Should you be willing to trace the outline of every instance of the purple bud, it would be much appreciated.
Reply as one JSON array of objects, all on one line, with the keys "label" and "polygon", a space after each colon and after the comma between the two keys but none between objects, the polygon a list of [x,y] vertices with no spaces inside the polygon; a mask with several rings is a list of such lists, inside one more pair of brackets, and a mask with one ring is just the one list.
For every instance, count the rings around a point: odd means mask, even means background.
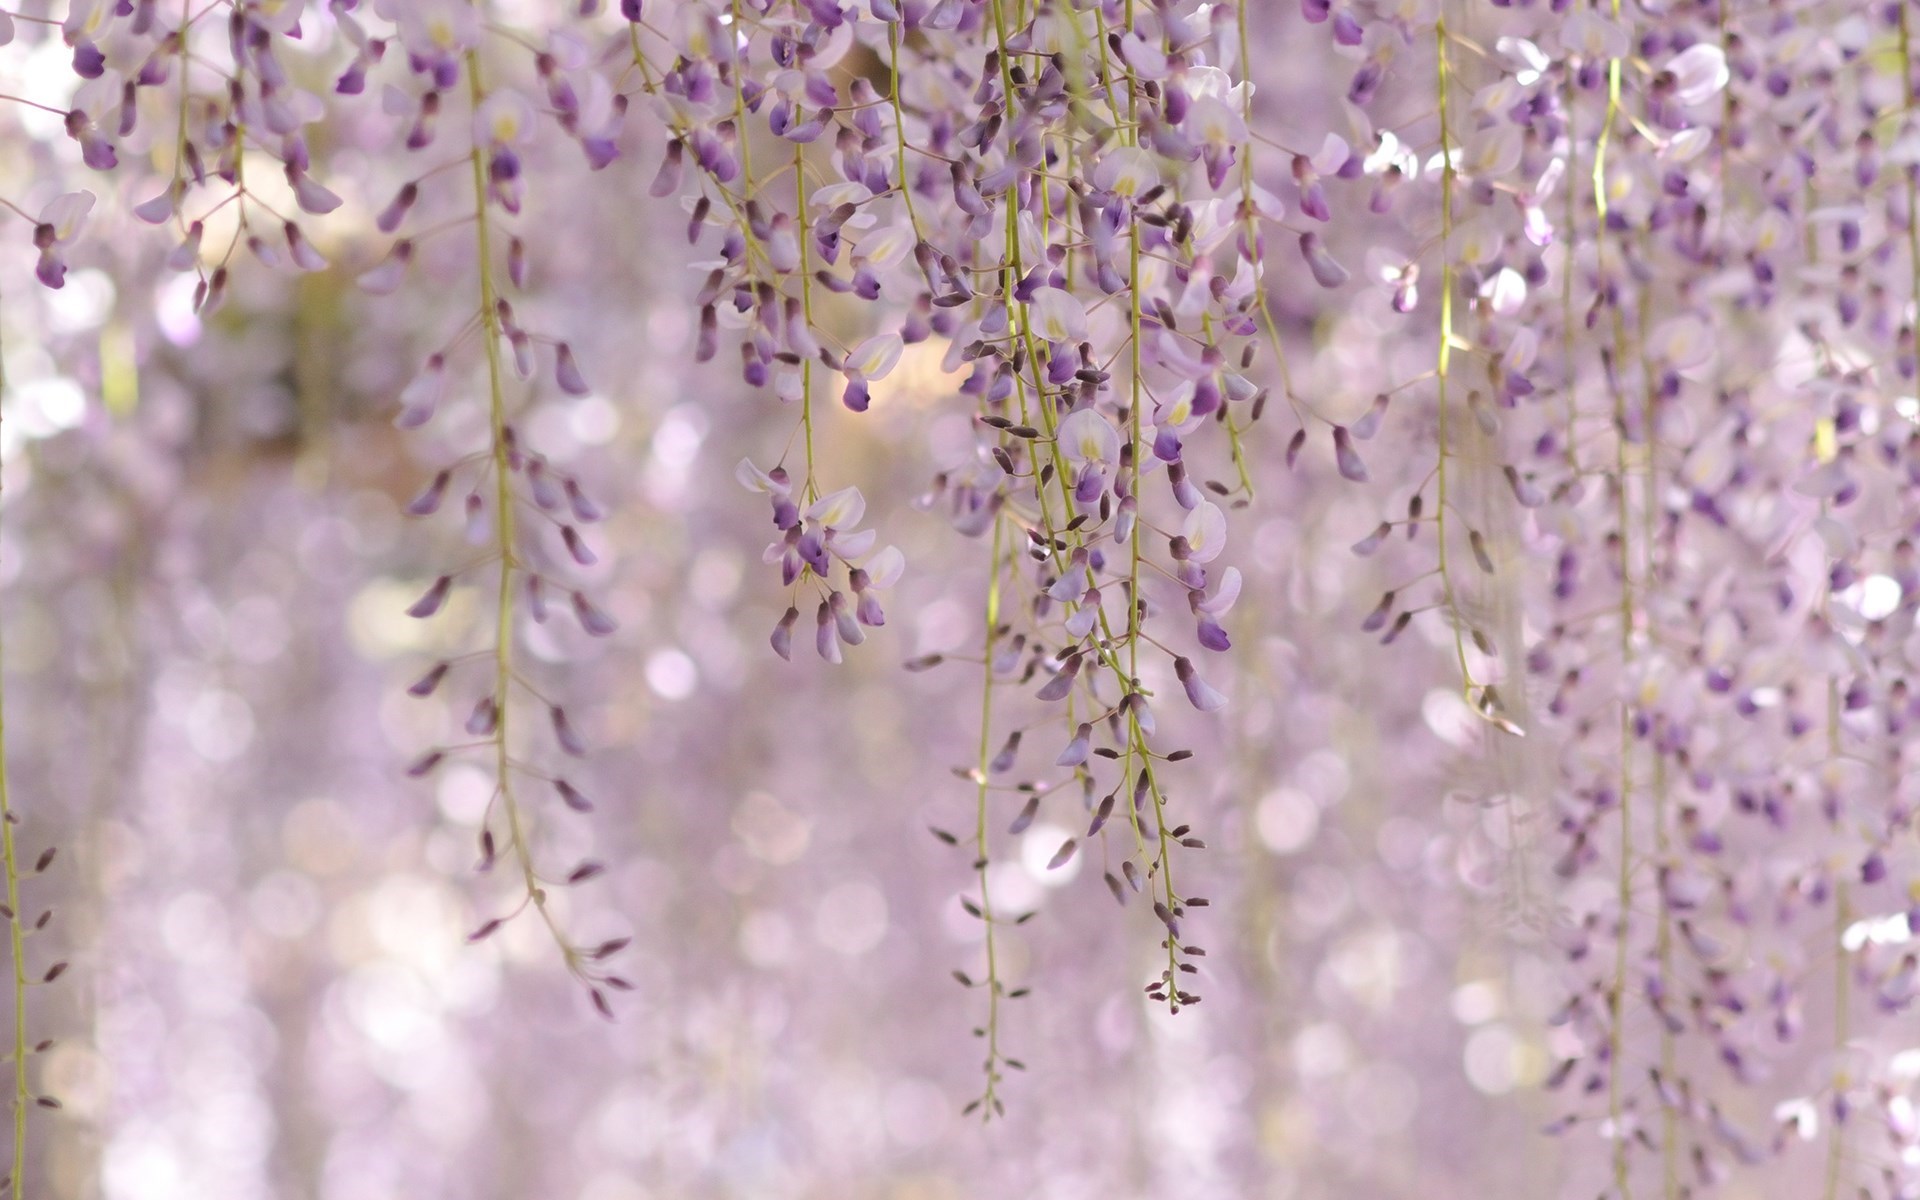
[{"label": "purple bud", "polygon": [[565,481],[564,490],[569,505],[576,519],[584,523],[591,523],[601,520],[605,513],[588,497],[583,493],[575,480],[570,478]]},{"label": "purple bud", "polygon": [[839,640],[836,636],[832,612],[828,603],[823,601],[818,607],[816,617],[816,651],[822,659],[830,663],[837,664],[843,661]]},{"label": "purple bud", "polygon": [[1366,466],[1354,448],[1347,428],[1343,426],[1334,426],[1333,437],[1336,462],[1341,475],[1351,481],[1361,483],[1367,482],[1369,478]]},{"label": "purple bud", "polygon": [[1316,233],[1309,232],[1301,235],[1299,241],[1300,251],[1317,283],[1326,288],[1337,288],[1349,281],[1350,275],[1332,256]]},{"label": "purple bud", "polygon": [[601,637],[610,635],[616,631],[617,625],[612,618],[592,604],[583,593],[576,591],[571,594],[572,606],[577,619],[585,632],[592,636]]},{"label": "purple bud", "polygon": [[1067,661],[1063,668],[1036,693],[1037,698],[1046,701],[1054,701],[1065,698],[1072,689],[1080,667],[1080,657],[1076,654]]},{"label": "purple bud", "polygon": [[669,142],[660,167],[649,188],[649,195],[658,198],[674,194],[679,190],[684,157],[684,145],[677,137]]},{"label": "purple bud", "polygon": [[508,277],[515,287],[523,289],[527,286],[528,262],[525,245],[521,238],[514,236],[509,241],[507,261]]},{"label": "purple bud", "polygon": [[1010,734],[1000,750],[990,762],[988,768],[990,774],[1003,774],[1012,769],[1016,762],[1022,736],[1021,732],[1017,730]]},{"label": "purple bud", "polygon": [[441,609],[450,592],[451,576],[443,575],[438,577],[425,593],[412,605],[406,611],[409,616],[424,619],[433,616]]},{"label": "purple bud", "polygon": [[342,203],[341,198],[290,165],[286,172],[289,184],[293,187],[296,201],[302,210],[317,215],[325,215],[340,207]]},{"label": "purple bud", "polygon": [[577,397],[588,395],[591,389],[579,369],[573,353],[568,343],[560,342],[556,349],[556,381],[561,390],[566,394]]},{"label": "purple bud", "polygon": [[550,705],[550,719],[556,740],[564,752],[575,757],[586,757],[586,746],[572,726],[563,708],[557,705]]},{"label": "purple bud", "polygon": [[156,225],[166,223],[175,214],[176,188],[171,184],[156,197],[137,205],[133,212],[143,222]]},{"label": "purple bud", "polygon": [[405,510],[409,515],[418,516],[430,515],[438,510],[449,487],[451,475],[449,471],[442,470],[433,479],[409,504]]},{"label": "purple bud", "polygon": [[1378,393],[1369,411],[1351,426],[1352,436],[1361,440],[1369,440],[1375,435],[1379,428],[1390,402],[1388,393]]},{"label": "purple bud", "polygon": [[863,643],[865,639],[864,631],[847,606],[845,594],[837,590],[832,590],[829,595],[828,601],[838,639],[848,645],[858,645]]},{"label": "purple bud", "polygon": [[773,649],[783,660],[791,661],[792,632],[799,616],[799,610],[790,606],[771,633],[770,642]]},{"label": "purple bud", "polygon": [[1057,766],[1072,767],[1083,765],[1087,760],[1090,750],[1091,725],[1083,722],[1079,725],[1073,738],[1055,761]]},{"label": "purple bud", "polygon": [[476,737],[490,736],[498,728],[498,709],[493,696],[482,696],[475,704],[465,724],[466,732]]},{"label": "purple bud", "polygon": [[581,566],[590,566],[595,564],[598,559],[573,527],[569,525],[562,527],[562,540],[571,557]]},{"label": "purple bud", "polygon": [[105,72],[105,56],[94,43],[88,40],[81,40],[74,47],[72,58],[72,71],[79,77],[85,79],[97,79]]},{"label": "purple bud", "polygon": [[387,207],[380,212],[376,219],[376,226],[383,233],[392,233],[398,228],[417,199],[419,191],[417,183],[407,182],[399,191]]},{"label": "purple bud", "polygon": [[441,661],[407,688],[408,693],[416,697],[426,697],[434,692],[450,670],[450,664]]},{"label": "purple bud", "polygon": [[1181,657],[1175,659],[1176,675],[1184,687],[1189,700],[1196,709],[1205,712],[1217,711],[1227,703],[1226,697],[1213,688],[1202,679],[1189,659]]}]

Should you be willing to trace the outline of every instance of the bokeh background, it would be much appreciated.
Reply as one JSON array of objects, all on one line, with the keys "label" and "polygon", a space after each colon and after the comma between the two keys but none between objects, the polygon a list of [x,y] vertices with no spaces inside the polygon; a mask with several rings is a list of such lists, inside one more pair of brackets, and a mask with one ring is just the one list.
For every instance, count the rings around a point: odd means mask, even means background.
[{"label": "bokeh background", "polygon": [[[461,760],[420,781],[404,765],[459,727],[455,702],[404,694],[427,664],[482,637],[483,604],[463,591],[433,624],[403,613],[434,575],[473,554],[453,524],[404,517],[409,498],[477,435],[458,383],[446,425],[408,435],[393,428],[394,396],[452,328],[435,290],[468,286],[465,234],[428,240],[406,289],[376,298],[353,285],[388,250],[370,220],[403,179],[388,120],[372,100],[327,128],[327,180],[348,202],[309,231],[334,266],[297,276],[242,262],[217,313],[192,312],[193,277],[165,269],[168,241],[131,222],[121,180],[81,172],[54,116],[13,105],[0,114],[0,189],[31,213],[71,186],[100,193],[95,227],[61,292],[38,289],[18,222],[0,245],[0,317],[8,379],[0,428],[0,637],[4,637],[8,764],[28,853],[58,845],[54,866],[26,886],[57,913],[30,953],[75,964],[57,985],[33,990],[38,1084],[65,1107],[32,1116],[33,1200],[273,1200],[801,1198],[1530,1197],[1598,1192],[1604,1153],[1539,1133],[1582,1100],[1539,1090],[1565,1046],[1548,1020],[1571,994],[1540,833],[1557,752],[1550,738],[1491,740],[1456,696],[1445,626],[1423,621],[1391,649],[1352,634],[1392,577],[1347,549],[1412,492],[1345,487],[1323,455],[1284,467],[1285,432],[1257,430],[1250,447],[1259,488],[1225,558],[1246,573],[1223,715],[1168,711],[1160,719],[1197,757],[1170,777],[1176,812],[1204,834],[1204,1003],[1172,1016],[1140,995],[1160,953],[1151,912],[1113,904],[1092,847],[1059,871],[1046,864],[1078,814],[1047,809],[993,869],[1000,903],[1038,915],[1005,936],[1006,1047],[1029,1067],[1004,1089],[1008,1119],[984,1125],[960,1111],[978,1089],[980,1000],[949,973],[977,967],[981,930],[960,908],[968,860],[927,832],[971,821],[979,666],[903,671],[911,657],[977,649],[987,554],[916,500],[972,443],[938,349],[913,347],[862,418],[825,404],[821,453],[909,558],[886,627],[844,665],[776,659],[764,640],[786,603],[763,563],[765,505],[732,481],[737,460],[771,461],[791,433],[793,411],[741,384],[729,362],[692,365],[697,270],[678,201],[647,198],[660,132],[631,121],[619,162],[594,174],[568,143],[538,149],[519,231],[536,265],[522,316],[569,337],[594,386],[585,399],[531,399],[519,426],[608,509],[587,579],[621,630],[592,643],[555,624],[528,632],[530,673],[565,697],[593,752],[579,779],[596,812],[536,806],[542,855],[604,860],[609,872],[556,901],[583,942],[630,936],[614,1021],[597,1017],[532,919],[472,946],[466,934],[512,899],[506,882],[474,870],[490,776]],[[1421,374],[1432,360],[1378,287],[1329,299],[1290,255],[1277,255],[1269,292],[1302,389],[1355,416],[1372,400],[1350,378]],[[1297,11],[1260,15],[1257,107],[1272,137],[1306,144],[1335,123],[1352,60],[1294,53]],[[34,95],[72,86],[64,47],[23,36],[0,69]],[[322,87],[336,48],[319,22],[297,67]],[[1784,1196],[1811,1156],[1729,1194]],[[1391,428],[1370,456],[1413,454],[1422,430]],[[1724,1107],[1764,1124],[1771,1109],[1735,1094]],[[1813,1055],[1775,1065],[1819,1087]],[[1368,249],[1358,222],[1340,248],[1357,267]],[[1467,475],[1462,506],[1502,487]],[[139,133],[121,154],[162,154]]]}]

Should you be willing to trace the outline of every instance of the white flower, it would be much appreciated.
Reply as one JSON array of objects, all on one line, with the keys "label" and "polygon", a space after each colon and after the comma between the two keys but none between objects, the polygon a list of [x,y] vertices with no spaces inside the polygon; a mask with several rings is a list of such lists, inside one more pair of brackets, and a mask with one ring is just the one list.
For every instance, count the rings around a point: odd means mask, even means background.
[{"label": "white flower", "polygon": [[1159,172],[1153,157],[1148,151],[1137,147],[1119,146],[1108,150],[1092,170],[1091,179],[1095,187],[1126,197],[1140,195],[1159,183]]},{"label": "white flower", "polygon": [[1057,436],[1062,453],[1073,463],[1081,464],[1089,462],[1112,463],[1118,458],[1120,446],[1119,434],[1104,416],[1093,408],[1082,408],[1068,415],[1058,427]]},{"label": "white flower", "polygon": [[1627,31],[1618,24],[1586,8],[1578,8],[1561,21],[1560,39],[1563,49],[1568,53],[1589,60],[1619,59],[1628,56],[1630,41]]},{"label": "white flower", "polygon": [[1728,84],[1730,75],[1723,50],[1718,45],[1702,42],[1690,47],[1669,61],[1665,70],[1674,78],[1676,100],[1685,105],[1699,104],[1711,98]]},{"label": "white flower", "polygon": [[1214,503],[1204,501],[1189,513],[1182,527],[1182,536],[1187,540],[1190,561],[1204,564],[1216,558],[1224,548],[1227,529],[1226,517]]},{"label": "white flower", "polygon": [[531,134],[534,121],[533,109],[526,99],[516,91],[500,90],[488,96],[474,116],[474,135],[477,142],[483,145],[505,146],[521,143]]},{"label": "white flower", "polygon": [[52,227],[54,242],[59,243],[70,241],[78,235],[95,203],[95,195],[89,191],[82,190],[61,194],[47,204],[40,214],[39,223]]},{"label": "white flower", "polygon": [[821,497],[806,511],[806,517],[828,528],[839,529],[848,529],[858,524],[864,515],[865,507],[864,497],[857,486],[849,486]]},{"label": "white flower", "polygon": [[1060,343],[1079,342],[1087,337],[1087,313],[1081,302],[1069,292],[1055,288],[1043,288],[1036,293],[1029,306],[1029,316],[1036,332],[1049,342]]},{"label": "white flower", "polygon": [[904,345],[899,334],[890,332],[873,335],[861,343],[849,355],[845,364],[846,371],[868,381],[880,380],[891,372],[902,356]]}]

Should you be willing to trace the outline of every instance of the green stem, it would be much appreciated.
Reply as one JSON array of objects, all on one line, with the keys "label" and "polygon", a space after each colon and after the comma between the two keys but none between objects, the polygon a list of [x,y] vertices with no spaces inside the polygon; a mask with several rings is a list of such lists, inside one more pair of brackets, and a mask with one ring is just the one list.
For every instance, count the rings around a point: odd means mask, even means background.
[{"label": "green stem", "polygon": [[1465,653],[1465,641],[1448,554],[1449,475],[1449,377],[1453,335],[1453,309],[1456,273],[1449,246],[1454,227],[1454,188],[1456,179],[1449,115],[1451,72],[1444,17],[1436,23],[1436,46],[1438,58],[1438,112],[1442,165],[1440,250],[1442,261],[1439,344],[1436,363],[1438,461],[1436,471],[1437,501],[1435,515],[1438,567],[1442,582],[1446,614],[1453,628],[1454,644],[1463,697],[1471,708],[1474,682]]},{"label": "green stem", "polygon": [[[525,822],[514,791],[509,745],[513,663],[514,577],[516,532],[506,416],[505,373],[500,347],[503,334],[498,307],[499,293],[493,272],[492,239],[484,149],[476,143],[470,157],[475,201],[476,250],[481,292],[481,319],[488,375],[490,450],[494,479],[493,532],[499,555],[493,652],[494,672],[495,727],[493,737],[496,787],[527,896],[565,954],[570,972],[578,970],[577,953],[560,930],[534,868]],[[470,100],[477,113],[486,99],[478,54],[470,50],[466,55]]]},{"label": "green stem", "polygon": [[980,917],[984,928],[988,1014],[984,1029],[988,1052],[984,1063],[985,1089],[981,1099],[983,1120],[988,1120],[999,1111],[997,1088],[999,1082],[998,1017],[1002,988],[998,973],[994,918],[989,889],[988,776],[991,752],[991,728],[994,687],[994,649],[1000,622],[1001,590],[1001,563],[1006,518],[996,515],[994,522],[989,577],[985,607],[986,632],[979,742],[976,769],[976,868],[980,897]]},{"label": "green stem", "polygon": [[[16,831],[18,819],[11,805],[7,774],[4,728],[4,687],[0,687],[0,858],[4,858],[5,888],[8,911],[7,924],[12,973],[14,1098],[13,1109],[13,1147],[10,1177],[14,1196],[24,1194],[27,1157],[26,1118],[32,1100],[28,1069],[27,1012],[26,997],[28,985]],[[7,392],[3,358],[0,357],[0,398]]]}]

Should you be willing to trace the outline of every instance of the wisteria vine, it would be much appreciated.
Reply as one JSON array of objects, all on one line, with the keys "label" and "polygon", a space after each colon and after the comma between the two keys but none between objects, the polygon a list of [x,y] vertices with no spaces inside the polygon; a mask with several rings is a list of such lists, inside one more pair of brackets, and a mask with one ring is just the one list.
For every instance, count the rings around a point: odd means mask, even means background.
[{"label": "wisteria vine", "polygon": [[[587,0],[545,12],[460,0],[74,0],[62,14],[0,10],[0,44],[18,41],[45,92],[3,97],[40,139],[46,181],[4,202],[41,285],[59,289],[110,210],[156,227],[201,316],[230,303],[241,274],[349,272],[365,294],[430,310],[444,328],[390,408],[428,472],[409,513],[453,516],[467,547],[437,543],[412,615],[447,629],[410,691],[466,731],[411,763],[416,777],[464,755],[490,772],[479,865],[507,867],[474,939],[531,909],[602,1014],[633,984],[608,965],[627,939],[577,942],[555,892],[601,876],[597,859],[555,868],[550,830],[593,805],[558,764],[587,757],[590,722],[548,643],[621,640],[622,626],[594,595],[598,504],[532,442],[536,416],[596,394],[569,335],[542,332],[564,281],[544,280],[526,210],[560,187],[592,188],[639,213],[678,212],[698,273],[685,356],[729,368],[780,417],[734,475],[772,517],[760,588],[775,599],[770,651],[790,660],[810,608],[817,659],[880,651],[965,688],[970,750],[934,835],[957,851],[955,902],[979,928],[976,953],[953,972],[971,1002],[983,1073],[968,1112],[1001,1116],[1021,1034],[1007,1006],[1046,978],[1008,953],[1032,915],[998,893],[995,869],[1037,829],[1066,829],[1045,869],[1095,864],[1147,976],[1141,992],[1170,1015],[1202,1003],[1206,895],[1225,870],[1197,852],[1237,828],[1210,804],[1205,751],[1242,676],[1235,662],[1325,592],[1368,595],[1345,624],[1383,673],[1450,680],[1427,700],[1427,724],[1460,756],[1509,856],[1508,933],[1557,959],[1565,1000],[1537,1035],[1558,1136],[1589,1139],[1580,1167],[1611,1197],[1692,1195],[1816,1141],[1824,1196],[1917,1194],[1916,1072],[1892,1032],[1920,989],[1912,794],[1902,737],[1915,715],[1919,425],[1920,129],[1909,5],[1308,0],[1286,11],[1246,0]],[[873,480],[835,438],[863,421],[957,418],[914,511],[868,511]],[[929,519],[959,537],[932,565],[969,589],[967,642],[917,654],[880,634]],[[30,1094],[14,819],[0,775],[16,1021],[16,1179]],[[1335,563],[1277,563],[1269,522],[1316,509],[1351,546]],[[1299,570],[1283,604],[1235,607],[1243,588]]]}]

